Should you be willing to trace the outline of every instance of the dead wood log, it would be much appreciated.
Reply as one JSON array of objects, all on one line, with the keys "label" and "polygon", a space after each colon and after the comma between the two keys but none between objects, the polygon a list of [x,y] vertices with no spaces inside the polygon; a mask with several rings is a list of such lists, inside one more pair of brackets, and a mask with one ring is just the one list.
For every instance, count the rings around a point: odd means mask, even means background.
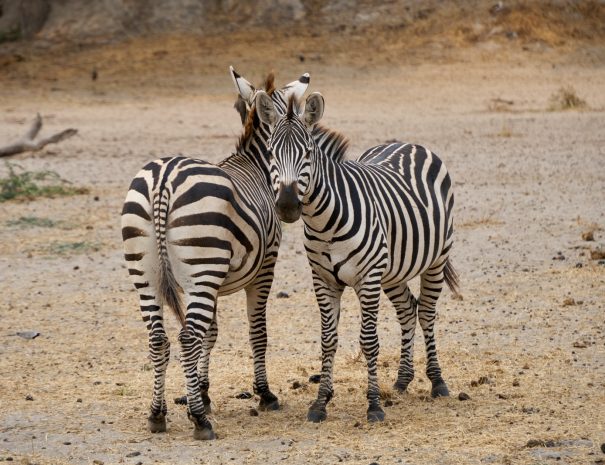
[{"label": "dead wood log", "polygon": [[78,130],[70,128],[48,137],[40,139],[37,142],[35,139],[42,127],[42,118],[38,113],[30,128],[25,135],[19,140],[7,146],[0,147],[0,157],[4,157],[30,151],[37,151],[49,144],[60,142],[76,134]]}]

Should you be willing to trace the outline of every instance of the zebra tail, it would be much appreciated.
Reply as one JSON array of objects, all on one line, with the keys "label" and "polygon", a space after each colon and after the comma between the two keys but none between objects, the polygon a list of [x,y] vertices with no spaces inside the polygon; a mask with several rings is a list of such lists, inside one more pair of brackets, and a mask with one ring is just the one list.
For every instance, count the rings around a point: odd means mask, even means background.
[{"label": "zebra tail", "polygon": [[169,205],[169,191],[165,188],[158,194],[161,200],[154,202],[154,217],[159,259],[159,279],[158,286],[159,298],[161,302],[166,304],[170,307],[182,326],[185,327],[185,318],[181,298],[181,288],[176,280],[173,272],[166,245],[166,227]]},{"label": "zebra tail", "polygon": [[459,295],[459,276],[453,266],[449,257],[447,258],[444,270],[444,279],[450,290],[457,296]]}]

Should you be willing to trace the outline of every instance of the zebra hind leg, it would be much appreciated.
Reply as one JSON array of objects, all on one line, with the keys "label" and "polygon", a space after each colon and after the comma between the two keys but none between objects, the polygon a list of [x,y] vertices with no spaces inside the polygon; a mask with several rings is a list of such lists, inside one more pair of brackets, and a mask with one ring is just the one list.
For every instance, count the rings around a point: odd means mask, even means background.
[{"label": "zebra hind leg", "polygon": [[432,384],[431,395],[432,398],[449,396],[449,391],[446,383],[442,377],[441,369],[438,362],[434,328],[436,316],[436,305],[442,289],[444,281],[443,269],[445,261],[439,266],[431,268],[421,275],[421,287],[420,296],[418,300],[418,317],[424,336],[427,359],[426,373]]},{"label": "zebra hind leg", "polygon": [[271,285],[271,281],[267,283],[266,280],[262,282],[246,289],[247,301],[247,308],[249,327],[249,339],[253,355],[254,365],[254,378],[253,389],[254,393],[260,396],[259,409],[262,411],[269,411],[278,410],[280,406],[277,396],[270,391],[268,382],[266,368],[267,331],[266,324],[266,304]]},{"label": "zebra hind leg", "polygon": [[202,399],[206,413],[208,414],[212,412],[211,407],[211,400],[208,393],[210,384],[209,379],[209,365],[211,352],[216,342],[218,335],[218,329],[216,315],[204,337],[202,348],[202,354],[198,363],[198,375]]},{"label": "zebra hind leg", "polygon": [[392,288],[385,289],[385,293],[396,309],[397,316],[401,329],[401,346],[400,361],[397,379],[393,387],[399,392],[405,392],[414,377],[413,355],[415,331],[417,323],[417,302],[406,283]]}]

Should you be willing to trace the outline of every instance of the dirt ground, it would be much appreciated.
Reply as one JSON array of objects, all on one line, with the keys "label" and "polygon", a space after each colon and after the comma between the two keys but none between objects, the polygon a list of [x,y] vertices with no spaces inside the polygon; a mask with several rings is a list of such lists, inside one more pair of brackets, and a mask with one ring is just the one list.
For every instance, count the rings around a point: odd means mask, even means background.
[{"label": "dirt ground", "polygon": [[[605,246],[605,62],[601,46],[570,50],[510,50],[490,41],[447,58],[441,49],[401,56],[384,53],[376,63],[358,61],[369,49],[356,48],[347,56],[319,48],[312,40],[300,48],[266,49],[254,53],[216,41],[165,38],[136,40],[123,45],[56,52],[39,49],[0,68],[0,142],[20,137],[37,111],[45,118],[44,134],[75,126],[79,135],[33,155],[19,155],[10,161],[28,170],[53,170],[89,194],[0,203],[0,460],[31,464],[151,464],[334,464],[582,464],[603,463],[605,436],[605,262],[591,259],[591,252]],[[305,422],[307,408],[317,390],[307,379],[320,368],[319,319],[301,239],[302,224],[286,225],[268,315],[270,345],[268,353],[269,380],[284,407],[278,412],[249,415],[257,400],[240,400],[234,396],[252,387],[252,366],[242,292],[220,300],[219,337],[211,363],[212,418],[219,440],[196,443],[184,409],[171,401],[184,393],[184,379],[177,359],[176,322],[168,319],[173,352],[168,374],[169,432],[153,436],[145,429],[152,384],[146,333],[122,259],[119,214],[130,179],[144,163],[158,156],[181,153],[216,162],[230,154],[241,129],[238,116],[231,107],[236,95],[226,69],[229,64],[256,83],[267,70],[276,69],[278,83],[287,83],[307,71],[311,73],[311,90],[323,92],[327,103],[324,124],[342,131],[351,139],[351,159],[371,146],[393,138],[423,144],[441,156],[452,174],[456,199],[453,261],[461,276],[463,300],[455,300],[447,290],[440,299],[437,332],[440,361],[452,397],[432,400],[424,369],[424,344],[419,330],[415,353],[416,377],[405,396],[392,393],[399,353],[399,329],[392,306],[383,298],[380,319],[380,379],[392,404],[382,425],[365,422],[366,369],[358,351],[359,307],[351,290],[344,295],[335,377],[335,394],[327,422],[317,425]],[[569,84],[588,105],[578,110],[552,110],[550,96]],[[29,341],[14,334],[24,330],[40,331],[41,336]],[[277,290],[287,292],[290,298],[276,299]],[[471,400],[458,401],[460,391],[468,394]],[[0,163],[0,177],[7,176],[7,167]],[[581,239],[592,230],[594,242]]]}]

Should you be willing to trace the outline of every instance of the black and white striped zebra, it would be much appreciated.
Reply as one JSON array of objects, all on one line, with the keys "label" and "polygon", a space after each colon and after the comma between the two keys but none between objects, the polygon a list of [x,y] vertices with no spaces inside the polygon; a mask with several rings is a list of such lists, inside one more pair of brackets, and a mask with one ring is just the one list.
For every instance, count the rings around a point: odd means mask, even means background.
[{"label": "black and white striped zebra", "polygon": [[[322,341],[322,372],[318,396],[308,411],[308,420],[318,422],[327,419],[326,406],[333,394],[332,378],[333,364],[338,341],[337,329],[342,291],[348,285],[355,290],[361,305],[360,344],[368,366],[368,421],[384,420],[384,412],[380,405],[377,365],[379,346],[376,328],[381,287],[395,307],[401,328],[401,358],[395,388],[404,392],[414,375],[412,355],[415,329],[418,319],[423,330],[427,355],[426,372],[432,383],[431,396],[448,396],[448,390],[438,363],[434,332],[437,301],[445,281],[453,291],[457,285],[457,276],[448,259],[452,244],[454,199],[449,175],[443,162],[427,149],[417,145],[398,143],[377,146],[367,151],[356,161],[343,161],[343,151],[336,156],[325,155],[316,145],[311,130],[323,115],[324,101],[320,93],[308,96],[302,115],[292,99],[285,115],[279,115],[267,94],[259,93],[256,100],[259,117],[274,128],[268,146],[271,151],[271,175],[276,198],[276,211],[282,221],[293,222],[302,216],[305,227],[305,246],[311,267],[314,287],[321,314]],[[421,289],[417,300],[409,290],[407,282],[420,275]]]},{"label": "black and white striped zebra", "polygon": [[[206,414],[210,407],[208,369],[210,354],[217,337],[216,303],[219,296],[246,289],[250,339],[254,360],[254,390],[260,397],[260,409],[279,409],[278,399],[269,389],[265,365],[267,338],[265,315],[267,299],[271,288],[281,235],[280,223],[274,212],[274,195],[270,184],[267,144],[270,128],[259,120],[253,106],[256,89],[231,68],[231,74],[239,94],[237,107],[245,127],[234,154],[216,165],[201,160],[180,156],[159,159],[147,164],[133,179],[122,210],[122,233],[128,271],[139,294],[141,312],[148,329],[150,357],[154,366],[154,386],[148,425],[151,432],[165,432],[167,407],[164,392],[166,370],[169,359],[169,341],[164,328],[163,304],[168,304],[180,321],[181,362],[186,376],[188,414],[195,426],[194,437],[198,439],[211,439],[215,436]],[[288,98],[301,98],[308,85],[310,77],[306,74],[278,91],[274,89],[272,74],[267,80],[265,88],[278,112],[285,112]]]}]

